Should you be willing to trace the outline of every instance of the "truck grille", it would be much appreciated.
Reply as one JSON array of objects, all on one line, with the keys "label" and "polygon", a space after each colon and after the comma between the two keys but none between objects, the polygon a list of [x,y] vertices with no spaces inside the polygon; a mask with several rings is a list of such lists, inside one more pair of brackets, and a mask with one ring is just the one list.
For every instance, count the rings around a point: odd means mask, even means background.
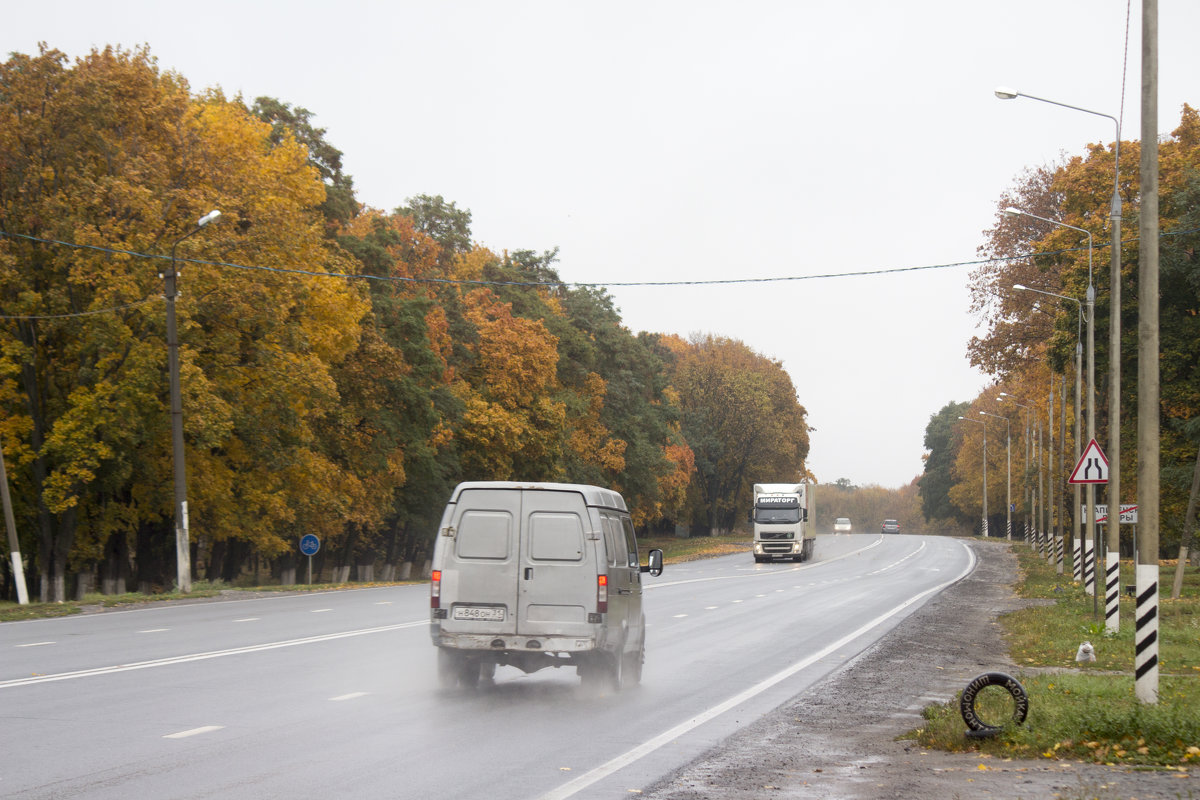
[{"label": "truck grille", "polygon": [[790,541],[788,542],[765,542],[762,548],[764,553],[771,554],[790,554],[792,551],[792,545]]}]

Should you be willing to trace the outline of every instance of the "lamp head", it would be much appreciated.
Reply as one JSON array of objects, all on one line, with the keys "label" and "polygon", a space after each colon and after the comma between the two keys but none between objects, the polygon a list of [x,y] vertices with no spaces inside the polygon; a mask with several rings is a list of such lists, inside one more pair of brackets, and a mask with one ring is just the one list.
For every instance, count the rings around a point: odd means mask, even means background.
[{"label": "lamp head", "polygon": [[1004,209],[1004,214],[1008,216],[1022,216],[1026,213],[1018,209],[1010,206]]},{"label": "lamp head", "polygon": [[1029,289],[1025,285],[1017,283],[1013,285],[1012,289],[1024,291]]},{"label": "lamp head", "polygon": [[220,210],[215,209],[199,219],[197,223],[199,227],[203,227],[219,218],[222,215]]},{"label": "lamp head", "polygon": [[1009,87],[999,86],[994,89],[994,93],[997,98],[1007,100],[1015,99],[1019,95],[1018,91]]}]

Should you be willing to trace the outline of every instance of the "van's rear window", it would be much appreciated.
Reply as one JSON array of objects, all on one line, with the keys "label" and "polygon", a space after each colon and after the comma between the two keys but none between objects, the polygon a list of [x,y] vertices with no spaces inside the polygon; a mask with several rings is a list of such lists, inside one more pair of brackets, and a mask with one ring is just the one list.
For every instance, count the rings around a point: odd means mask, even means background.
[{"label": "van's rear window", "polygon": [[458,558],[503,560],[508,557],[510,550],[512,519],[511,514],[501,511],[472,510],[463,514],[460,520],[456,540],[456,554]]},{"label": "van's rear window", "polygon": [[535,560],[582,561],[584,549],[584,534],[582,521],[578,515],[567,513],[541,512],[530,515],[530,536],[529,549],[530,557]]}]

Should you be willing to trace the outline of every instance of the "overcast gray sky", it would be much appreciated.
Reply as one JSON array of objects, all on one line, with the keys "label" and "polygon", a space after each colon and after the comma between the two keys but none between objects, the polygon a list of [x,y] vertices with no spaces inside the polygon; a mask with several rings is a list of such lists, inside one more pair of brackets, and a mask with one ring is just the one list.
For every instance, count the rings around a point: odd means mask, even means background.
[{"label": "overcast gray sky", "polygon": [[[214,85],[250,101],[263,94],[312,110],[368,206],[391,210],[416,194],[439,194],[472,212],[474,239],[493,250],[560,248],[559,275],[568,282],[682,281],[813,276],[971,261],[996,216],[999,196],[1025,168],[1084,152],[1087,143],[1114,140],[1112,121],[1025,99],[997,101],[996,85],[1122,117],[1126,140],[1140,137],[1140,2],[1133,2],[1125,55],[1127,0],[1014,0],[989,4],[954,0],[600,2],[212,0],[203,3],[5,0],[0,51],[34,53],[40,40],[77,58],[94,46],[149,44],[161,68],[177,70],[199,91]],[[965,360],[966,344],[979,330],[967,310],[969,265],[880,275],[716,286],[614,287],[610,290],[630,329],[682,334],[707,332],[739,339],[788,368],[813,428],[810,466],[820,480],[898,487],[921,474],[924,426],[946,402],[972,399],[988,381]],[[1200,2],[1160,0],[1160,132],[1176,128],[1182,104],[1200,105]]]}]

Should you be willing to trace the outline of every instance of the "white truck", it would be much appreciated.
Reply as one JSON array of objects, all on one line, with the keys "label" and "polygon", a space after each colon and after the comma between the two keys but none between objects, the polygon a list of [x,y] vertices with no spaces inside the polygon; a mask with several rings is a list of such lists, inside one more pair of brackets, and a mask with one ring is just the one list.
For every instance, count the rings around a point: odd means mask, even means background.
[{"label": "white truck", "polygon": [[754,484],[753,489],[753,506],[751,512],[754,535],[753,550],[755,561],[760,563],[780,559],[790,559],[799,563],[812,557],[814,539],[808,527],[811,485],[794,483],[790,484]]}]

